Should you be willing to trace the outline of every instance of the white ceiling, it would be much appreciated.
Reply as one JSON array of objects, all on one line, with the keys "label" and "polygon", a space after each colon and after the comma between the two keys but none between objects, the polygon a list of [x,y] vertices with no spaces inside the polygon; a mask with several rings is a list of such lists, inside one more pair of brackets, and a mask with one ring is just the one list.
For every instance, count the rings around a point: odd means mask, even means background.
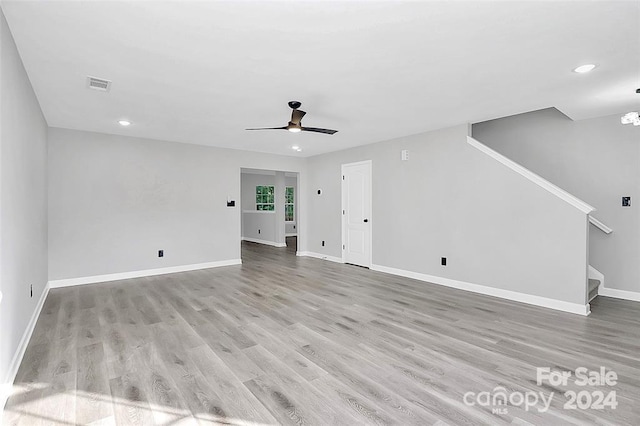
[{"label": "white ceiling", "polygon": [[[467,2],[346,2],[294,1],[278,2],[240,1],[227,2],[65,1],[3,1],[2,6],[49,126],[60,127],[299,156],[308,156],[468,122],[475,122],[553,106],[576,120],[638,109],[640,95],[634,93],[640,85],[640,1]],[[289,99],[302,101],[306,126],[339,129],[336,135],[242,130],[248,127],[285,126],[290,116]],[[113,80],[110,93],[86,89],[87,75]],[[599,65],[591,74],[578,75],[571,70],[585,62]],[[122,129],[115,121],[126,118],[134,124]],[[299,153],[289,148],[294,144],[304,149]]]}]

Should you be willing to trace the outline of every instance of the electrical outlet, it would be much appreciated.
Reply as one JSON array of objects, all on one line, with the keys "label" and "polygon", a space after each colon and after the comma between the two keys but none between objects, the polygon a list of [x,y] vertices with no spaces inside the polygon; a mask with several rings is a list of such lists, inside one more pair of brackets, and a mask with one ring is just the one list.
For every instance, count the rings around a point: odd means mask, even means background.
[{"label": "electrical outlet", "polygon": [[321,244],[324,248],[325,245],[325,242],[323,239]]},{"label": "electrical outlet", "polygon": [[627,196],[623,197],[622,198],[622,206],[625,207],[630,207],[631,205],[631,197]]},{"label": "electrical outlet", "polygon": [[159,250],[158,253],[158,257],[163,257],[164,255],[164,250]]},{"label": "electrical outlet", "polygon": [[441,260],[441,264],[442,266],[446,266],[447,264],[447,259],[446,257],[442,257]]},{"label": "electrical outlet", "polygon": [[30,296],[32,299],[33,295],[33,287],[34,286],[30,285]]},{"label": "electrical outlet", "polygon": [[261,234],[261,230],[259,228],[258,230],[258,234]]}]

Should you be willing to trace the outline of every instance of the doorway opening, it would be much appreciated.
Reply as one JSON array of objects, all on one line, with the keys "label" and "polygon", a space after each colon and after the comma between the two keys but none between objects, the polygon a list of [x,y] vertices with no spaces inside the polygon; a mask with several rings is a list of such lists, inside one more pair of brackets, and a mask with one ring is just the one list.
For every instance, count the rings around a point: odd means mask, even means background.
[{"label": "doorway opening", "polygon": [[241,168],[241,194],[240,199],[242,252],[244,257],[245,248],[250,247],[257,249],[270,246],[278,248],[283,254],[295,256],[298,244],[299,226],[299,173],[282,171]]}]

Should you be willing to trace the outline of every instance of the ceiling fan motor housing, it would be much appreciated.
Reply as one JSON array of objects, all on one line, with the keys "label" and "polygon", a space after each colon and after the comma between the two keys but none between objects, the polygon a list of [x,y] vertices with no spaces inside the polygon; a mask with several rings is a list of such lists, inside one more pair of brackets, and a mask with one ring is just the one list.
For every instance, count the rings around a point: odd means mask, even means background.
[{"label": "ceiling fan motor housing", "polygon": [[251,128],[245,130],[287,130],[291,132],[302,132],[300,131],[320,133],[332,135],[338,132],[337,130],[309,127],[303,127],[301,123],[302,118],[306,115],[305,111],[300,110],[301,102],[297,101],[289,101],[288,104],[291,109],[292,107],[291,119],[288,123],[288,125],[283,127],[257,128]]}]

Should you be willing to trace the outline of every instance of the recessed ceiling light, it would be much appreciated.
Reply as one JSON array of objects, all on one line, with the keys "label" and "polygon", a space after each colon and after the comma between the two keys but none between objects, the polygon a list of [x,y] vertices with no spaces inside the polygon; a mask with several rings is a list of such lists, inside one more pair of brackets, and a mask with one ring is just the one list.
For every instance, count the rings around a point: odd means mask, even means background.
[{"label": "recessed ceiling light", "polygon": [[[621,117],[621,123],[624,124],[632,124],[635,126],[640,126],[640,113],[637,111],[633,111],[627,113]],[[636,90],[636,93],[640,94],[640,88]]]},{"label": "recessed ceiling light", "polygon": [[635,126],[640,126],[640,114],[637,112],[631,112],[627,113],[621,117],[621,123],[624,124],[632,124]]},{"label": "recessed ceiling light", "polygon": [[132,123],[126,120],[119,120],[118,122],[120,125],[125,127],[130,125]]},{"label": "recessed ceiling light", "polygon": [[593,64],[585,64],[574,69],[574,72],[579,73],[586,73],[592,70],[597,66]]}]

